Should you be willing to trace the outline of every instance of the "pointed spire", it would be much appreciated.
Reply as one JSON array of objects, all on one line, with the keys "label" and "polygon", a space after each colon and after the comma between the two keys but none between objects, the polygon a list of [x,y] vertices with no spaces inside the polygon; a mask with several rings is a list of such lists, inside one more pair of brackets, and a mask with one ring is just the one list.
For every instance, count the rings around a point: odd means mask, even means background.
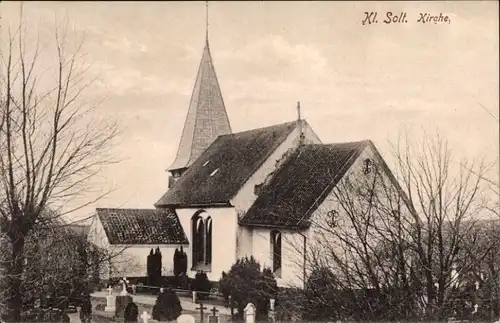
[{"label": "pointed spire", "polygon": [[176,158],[172,165],[167,169],[170,171],[183,170],[190,166],[212,143],[218,136],[231,133],[231,129],[225,106],[213,63],[208,42],[208,2],[206,2],[207,16],[206,29],[206,40],[194,87],[192,94],[188,112],[181,137]]},{"label": "pointed spire", "polygon": [[207,46],[208,44],[208,30],[209,26],[208,17],[208,1],[206,1],[206,35],[205,39]]}]

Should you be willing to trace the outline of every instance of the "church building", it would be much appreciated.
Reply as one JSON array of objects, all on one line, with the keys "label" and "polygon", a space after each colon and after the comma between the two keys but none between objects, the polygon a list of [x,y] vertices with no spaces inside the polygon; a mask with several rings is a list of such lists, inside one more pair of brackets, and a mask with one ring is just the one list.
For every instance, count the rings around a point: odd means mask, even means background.
[{"label": "church building", "polygon": [[182,247],[188,257],[188,274],[191,278],[199,271],[205,271],[211,281],[218,281],[223,271],[227,271],[241,257],[252,256],[264,266],[272,269],[280,286],[301,286],[306,274],[306,255],[316,236],[313,227],[315,220],[327,216],[342,216],[339,206],[331,192],[341,179],[350,174],[365,176],[367,167],[373,164],[382,164],[390,172],[372,142],[368,140],[338,143],[323,143],[308,123],[300,117],[300,103],[297,104],[297,118],[288,122],[250,130],[236,131],[231,127],[214,65],[207,35],[188,110],[175,159],[167,170],[169,174],[167,187],[151,209],[97,209],[89,234],[90,241],[117,253],[117,259],[107,275],[115,277],[133,277],[146,276],[146,259],[152,248],[159,248],[162,254],[163,275],[173,275],[173,255],[176,248]]}]

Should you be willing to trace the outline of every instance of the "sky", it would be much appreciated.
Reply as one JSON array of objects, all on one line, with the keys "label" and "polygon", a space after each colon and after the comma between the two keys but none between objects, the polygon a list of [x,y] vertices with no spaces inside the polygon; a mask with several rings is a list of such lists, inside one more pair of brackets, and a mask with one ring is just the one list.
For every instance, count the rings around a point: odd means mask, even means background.
[{"label": "sky", "polygon": [[[498,180],[499,146],[499,22],[497,1],[419,2],[208,2],[208,17],[210,48],[232,128],[234,132],[295,120],[297,100],[301,102],[301,113],[324,143],[330,143],[371,139],[391,166],[390,142],[395,142],[403,128],[417,141],[427,131],[437,131],[448,141],[454,154],[469,159],[484,157],[496,165],[490,178]],[[74,219],[89,217],[97,207],[126,207],[151,208],[167,189],[168,175],[165,170],[174,160],[204,44],[206,21],[206,2],[24,2],[24,19],[32,32],[39,32],[42,41],[52,39],[55,21],[66,18],[75,37],[85,36],[85,61],[91,64],[88,73],[97,80],[86,92],[84,100],[101,101],[96,117],[116,121],[122,130],[110,152],[121,162],[106,167],[99,175],[97,186],[103,191],[112,190],[106,197],[73,214]],[[407,23],[362,24],[366,12],[378,12],[378,20],[383,21],[387,12],[406,13]],[[4,29],[19,16],[20,2],[1,2],[0,7],[0,26]],[[433,24],[417,22],[421,14],[448,16],[449,22]],[[81,199],[93,199],[93,192]]]}]

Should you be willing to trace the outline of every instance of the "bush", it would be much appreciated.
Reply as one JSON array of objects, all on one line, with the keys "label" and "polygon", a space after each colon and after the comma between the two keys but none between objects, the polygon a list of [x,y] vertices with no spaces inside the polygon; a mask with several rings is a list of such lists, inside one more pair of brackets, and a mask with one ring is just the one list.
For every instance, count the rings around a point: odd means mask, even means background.
[{"label": "bush", "polygon": [[129,295],[123,296],[120,295],[116,296],[116,312],[115,312],[117,317],[123,317],[124,312],[129,303],[132,303],[132,297]]},{"label": "bush", "polygon": [[159,295],[153,308],[152,315],[152,319],[159,321],[171,321],[175,320],[180,316],[182,311],[182,307],[179,298],[173,290],[169,288],[165,291]]},{"label": "bush", "polygon": [[130,323],[132,322],[137,323],[138,319],[138,316],[139,312],[137,304],[136,305],[133,301],[126,306],[124,313],[124,322],[126,323]]},{"label": "bush", "polygon": [[208,296],[211,288],[211,284],[205,272],[198,272],[195,276],[195,277],[192,283],[192,290],[194,291],[201,292],[196,296],[200,299],[206,299]]},{"label": "bush", "polygon": [[231,295],[232,302],[238,311],[238,315],[242,317],[246,305],[250,302],[254,304],[257,309],[256,318],[261,320],[267,318],[270,300],[272,298],[276,299],[278,289],[276,281],[273,274],[270,269],[265,268],[261,272],[260,264],[252,257],[246,257],[237,260],[228,273],[224,275],[220,282],[221,290],[225,297]]},{"label": "bush", "polygon": [[338,310],[340,305],[336,296],[334,284],[335,278],[332,272],[327,267],[313,270],[306,284],[304,292],[305,295],[303,307],[303,319],[308,321],[323,320],[334,320],[339,318]]}]

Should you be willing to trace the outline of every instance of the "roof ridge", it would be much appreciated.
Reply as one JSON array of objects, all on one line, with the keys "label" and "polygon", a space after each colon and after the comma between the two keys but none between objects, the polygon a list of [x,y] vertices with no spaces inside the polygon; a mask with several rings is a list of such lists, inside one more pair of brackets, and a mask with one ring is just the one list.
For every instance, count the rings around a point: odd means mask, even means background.
[{"label": "roof ridge", "polygon": [[292,124],[296,124],[296,121],[291,121],[282,123],[278,124],[275,124],[267,126],[245,130],[238,132],[231,133],[229,134],[221,135],[218,137],[231,136],[247,133],[264,130],[268,130],[270,128],[281,126],[289,125]]}]

